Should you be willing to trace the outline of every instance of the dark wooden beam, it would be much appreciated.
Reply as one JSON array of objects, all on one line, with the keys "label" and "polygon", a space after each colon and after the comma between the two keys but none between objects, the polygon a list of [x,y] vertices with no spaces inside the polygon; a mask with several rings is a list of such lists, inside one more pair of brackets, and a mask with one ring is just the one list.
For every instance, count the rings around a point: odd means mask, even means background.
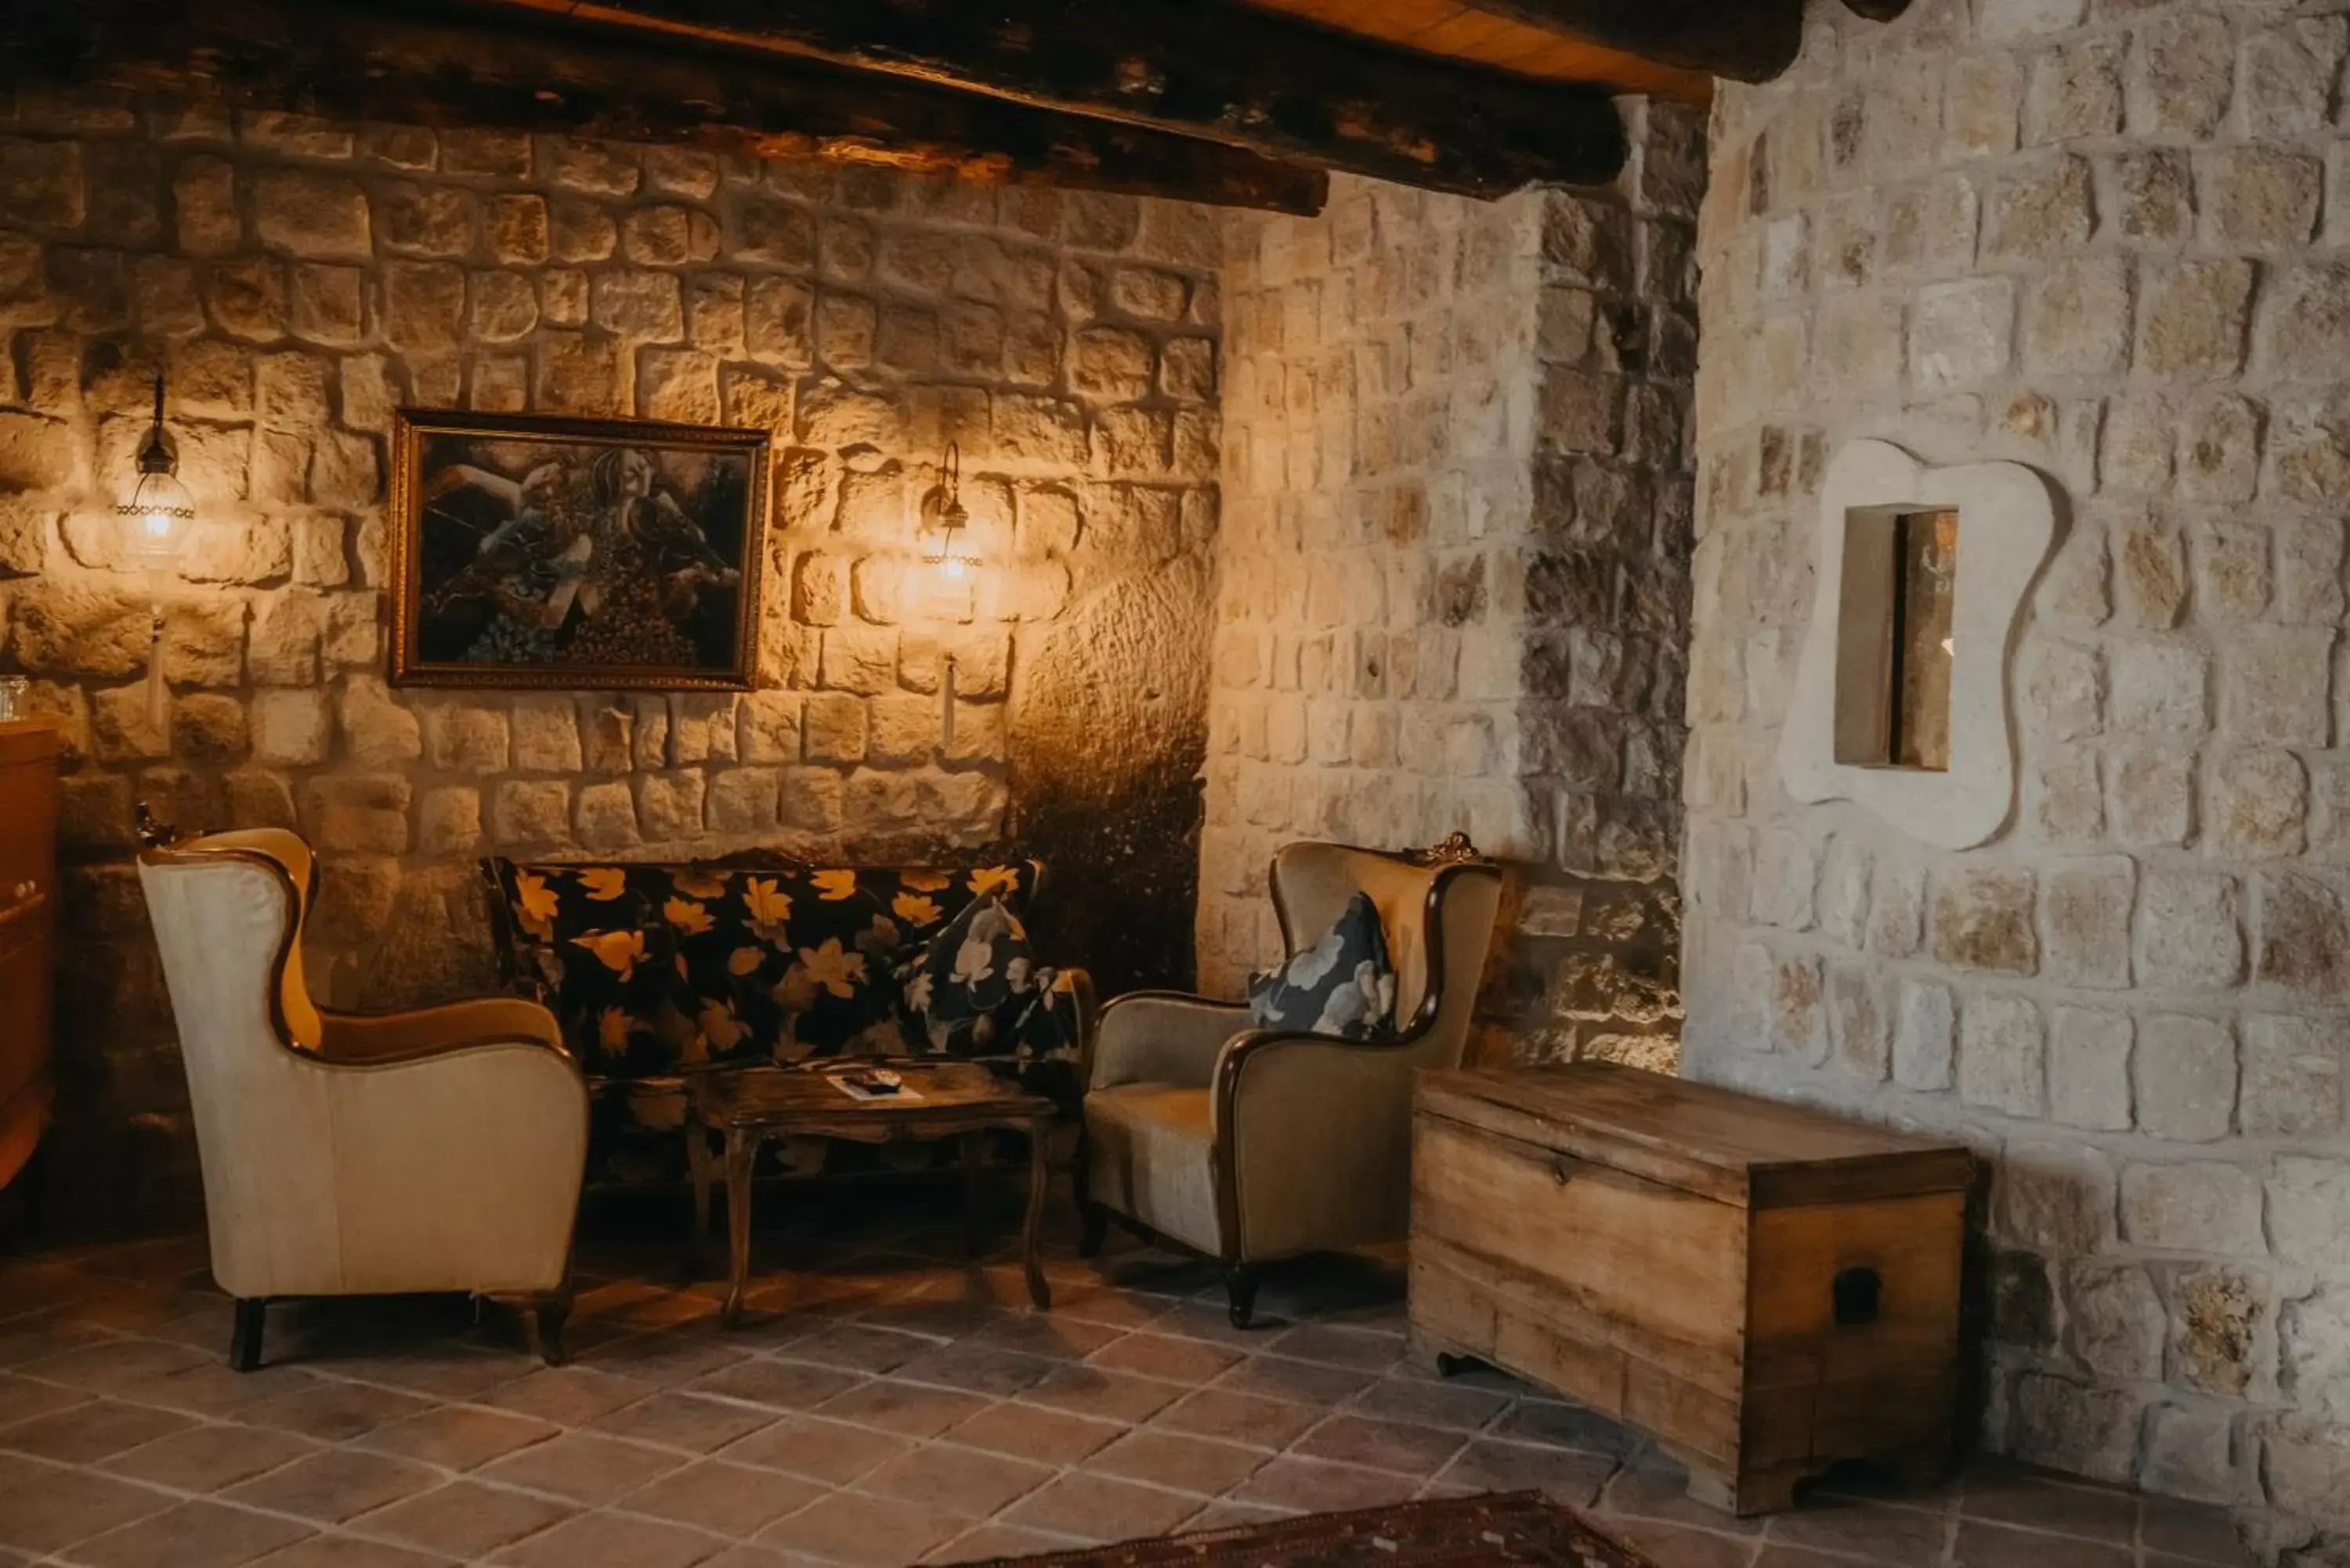
[{"label": "dark wooden beam", "polygon": [[1471,10],[1525,23],[1664,64],[1742,81],[1759,82],[1773,78],[1793,63],[1801,46],[1804,0],[1463,0]]},{"label": "dark wooden beam", "polygon": [[326,0],[78,0],[56,6],[0,6],[0,82],[88,81],[136,90],[196,95],[248,107],[438,127],[494,127],[682,142],[762,156],[881,165],[1004,183],[1048,183],[1305,213],[1319,211],[1327,192],[1325,174],[1228,145],[802,62],[723,56],[683,38],[659,39],[536,15],[439,11],[410,4],[392,15]]},{"label": "dark wooden beam", "polygon": [[1270,157],[1481,197],[1497,196],[1531,182],[1603,183],[1618,173],[1627,152],[1621,124],[1604,90],[1477,67],[1212,0],[479,0],[486,9],[529,9],[774,57],[784,56],[1220,142]]}]

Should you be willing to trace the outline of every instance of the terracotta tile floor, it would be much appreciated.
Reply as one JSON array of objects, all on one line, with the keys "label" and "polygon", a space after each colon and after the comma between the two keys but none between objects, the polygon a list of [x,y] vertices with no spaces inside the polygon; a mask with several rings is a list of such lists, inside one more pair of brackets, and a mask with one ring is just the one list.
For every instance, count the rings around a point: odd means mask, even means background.
[{"label": "terracotta tile floor", "polygon": [[0,1561],[117,1568],[421,1568],[460,1562],[570,1568],[756,1568],[949,1562],[1468,1490],[1542,1485],[1673,1568],[2172,1568],[2246,1562],[2223,1515],[1979,1465],[1939,1491],[1877,1496],[1824,1489],[1796,1513],[1744,1524],[1690,1503],[1671,1464],[1607,1421],[1490,1373],[1440,1381],[1407,1352],[1398,1271],[1371,1260],[1339,1260],[1273,1271],[1253,1332],[1232,1331],[1209,1271],[1117,1238],[1098,1263],[1077,1261],[1065,1232],[1053,1248],[1054,1312],[1032,1314],[1009,1251],[968,1265],[937,1190],[763,1199],[757,1319],[742,1333],[719,1328],[715,1286],[678,1282],[676,1220],[666,1208],[590,1217],[569,1366],[546,1370],[521,1349],[512,1319],[452,1299],[299,1303],[272,1309],[264,1369],[241,1376],[224,1367],[229,1305],[210,1287],[200,1238],[170,1239],[0,1259]]}]

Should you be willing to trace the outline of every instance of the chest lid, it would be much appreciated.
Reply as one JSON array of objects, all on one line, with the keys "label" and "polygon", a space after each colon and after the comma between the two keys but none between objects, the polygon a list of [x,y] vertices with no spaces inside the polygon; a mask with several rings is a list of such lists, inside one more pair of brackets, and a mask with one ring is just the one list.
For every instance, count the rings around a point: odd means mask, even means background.
[{"label": "chest lid", "polygon": [[1972,1158],[1965,1147],[1899,1133],[1817,1110],[1607,1063],[1592,1062],[1552,1066],[1420,1073],[1416,1095],[1419,1110],[1745,1209],[1847,1202],[1965,1189],[1971,1180]]}]

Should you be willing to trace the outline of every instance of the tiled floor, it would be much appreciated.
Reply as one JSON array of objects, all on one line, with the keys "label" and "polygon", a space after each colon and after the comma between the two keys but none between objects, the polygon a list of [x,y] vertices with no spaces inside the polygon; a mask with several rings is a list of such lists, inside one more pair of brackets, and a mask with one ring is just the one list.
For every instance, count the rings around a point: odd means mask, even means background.
[{"label": "tiled floor", "polygon": [[712,1285],[680,1286],[666,1213],[589,1229],[571,1366],[546,1370],[521,1351],[503,1313],[476,1324],[463,1302],[329,1303],[273,1309],[265,1368],[242,1376],[224,1367],[228,1304],[209,1287],[200,1240],[151,1241],[0,1260],[0,1561],[119,1568],[418,1568],[459,1562],[568,1568],[740,1568],[951,1562],[1447,1492],[1543,1486],[1673,1568],[2174,1568],[2244,1560],[2219,1515],[1982,1467],[1933,1495],[1822,1495],[1799,1512],[1745,1525],[1690,1503],[1671,1466],[1605,1421],[1487,1373],[1442,1382],[1406,1353],[1397,1272],[1364,1260],[1274,1271],[1256,1331],[1232,1332],[1208,1272],[1117,1238],[1097,1267],[1055,1246],[1054,1312],[1035,1314],[1006,1257],[963,1264],[957,1224],[924,1221],[943,1201],[935,1192],[767,1203],[755,1324],[723,1332]]}]

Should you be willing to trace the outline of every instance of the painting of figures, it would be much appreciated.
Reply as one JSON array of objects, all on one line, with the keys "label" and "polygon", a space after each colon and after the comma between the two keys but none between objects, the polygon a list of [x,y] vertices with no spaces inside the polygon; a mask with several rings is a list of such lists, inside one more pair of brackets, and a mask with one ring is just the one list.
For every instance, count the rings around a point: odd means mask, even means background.
[{"label": "painting of figures", "polygon": [[768,432],[654,422],[402,410],[396,432],[392,522],[394,548],[392,680],[410,685],[741,690],[751,686],[768,467]]}]

